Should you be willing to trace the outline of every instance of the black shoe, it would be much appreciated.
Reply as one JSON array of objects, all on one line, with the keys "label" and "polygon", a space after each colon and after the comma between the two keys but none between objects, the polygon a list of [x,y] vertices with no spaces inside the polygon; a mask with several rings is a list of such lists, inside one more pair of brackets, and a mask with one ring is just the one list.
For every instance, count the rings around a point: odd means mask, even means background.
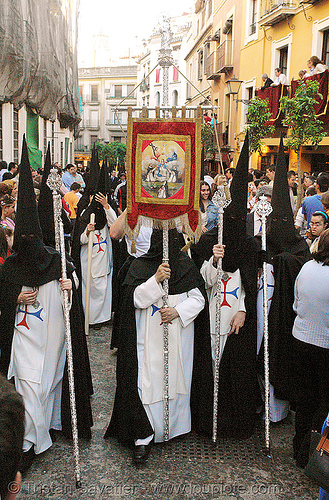
[{"label": "black shoe", "polygon": [[61,431],[53,429],[50,429],[49,432],[51,439],[53,443],[56,442],[61,433]]},{"label": "black shoe", "polygon": [[149,445],[134,445],[133,454],[133,461],[136,465],[140,465],[145,463],[147,462],[150,451],[151,444],[147,444]]},{"label": "black shoe", "polygon": [[98,331],[99,330],[102,328],[102,324],[101,323],[99,324],[90,325],[90,329],[91,328]]},{"label": "black shoe", "polygon": [[35,458],[34,446],[32,446],[27,452],[23,452],[19,467],[19,471],[23,474],[22,475],[29,469],[33,462]]}]

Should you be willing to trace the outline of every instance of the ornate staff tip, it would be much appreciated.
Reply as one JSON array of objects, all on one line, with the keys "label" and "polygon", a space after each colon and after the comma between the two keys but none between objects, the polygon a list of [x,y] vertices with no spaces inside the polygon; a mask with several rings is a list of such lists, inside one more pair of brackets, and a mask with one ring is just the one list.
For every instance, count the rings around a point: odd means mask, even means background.
[{"label": "ornate staff tip", "polygon": [[59,190],[62,184],[62,180],[60,175],[55,167],[53,168],[51,168],[50,173],[47,180],[47,185],[51,190],[52,191]]}]

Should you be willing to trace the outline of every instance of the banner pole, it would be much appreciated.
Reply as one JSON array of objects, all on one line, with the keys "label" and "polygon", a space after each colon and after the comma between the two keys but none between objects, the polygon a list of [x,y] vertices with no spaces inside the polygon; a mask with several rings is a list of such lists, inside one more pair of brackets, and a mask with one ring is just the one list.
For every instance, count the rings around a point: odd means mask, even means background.
[{"label": "banner pole", "polygon": [[[169,441],[169,323],[163,323],[163,364],[164,378],[163,382],[164,404],[164,441]],[[168,221],[163,221],[163,263],[169,263],[169,240]],[[162,283],[164,291],[163,302],[163,307],[169,307],[168,302],[169,286],[168,279],[165,279]]]}]

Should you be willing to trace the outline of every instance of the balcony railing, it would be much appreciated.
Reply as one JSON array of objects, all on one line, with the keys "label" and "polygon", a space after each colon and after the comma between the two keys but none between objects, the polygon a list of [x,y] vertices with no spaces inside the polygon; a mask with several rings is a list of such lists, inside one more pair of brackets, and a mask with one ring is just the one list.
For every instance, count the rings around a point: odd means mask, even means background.
[{"label": "balcony railing", "polygon": [[262,0],[260,8],[260,26],[272,26],[276,24],[290,16],[294,15],[297,7],[297,3],[295,3],[291,0]]},{"label": "balcony railing", "polygon": [[220,77],[221,76],[219,72],[218,71],[218,60],[217,62],[218,51],[214,50],[207,58],[206,63],[206,68],[205,72],[206,74],[207,80],[215,80],[215,79]]},{"label": "balcony railing", "polygon": [[120,124],[117,120],[110,119],[112,120],[106,120],[105,125],[108,126],[120,128],[120,125],[123,126],[127,126],[127,119],[120,120]]},{"label": "balcony railing", "polygon": [[284,117],[283,111],[281,105],[281,97],[288,95],[288,86],[279,84],[281,85],[265,88],[264,90],[260,89],[256,90],[255,93],[256,96],[261,99],[267,99],[269,103],[269,110],[271,114],[271,118],[268,123],[278,127],[282,127],[282,120]]},{"label": "balcony railing", "polygon": [[98,95],[83,95],[84,99],[83,102],[90,103],[99,104],[100,100]]},{"label": "balcony railing", "polygon": [[99,120],[85,120],[84,123],[86,127],[86,128],[93,129],[98,129],[100,128],[100,124]]},{"label": "balcony railing", "polygon": [[107,100],[116,100],[114,99],[120,100],[124,98],[126,99],[124,100],[136,99],[135,95],[132,95],[128,97],[126,96],[113,96],[109,94],[105,94],[106,101]]},{"label": "balcony railing", "polygon": [[218,47],[216,57],[216,73],[227,73],[233,70],[233,40],[227,39]]},{"label": "balcony railing", "polygon": [[89,150],[88,146],[82,145],[83,144],[79,144],[75,146],[75,151],[78,152],[85,152]]},{"label": "balcony railing", "polygon": [[213,52],[207,56],[206,62],[205,73],[207,77],[207,79],[213,79],[212,76],[216,73],[214,65],[214,63],[216,51]]}]

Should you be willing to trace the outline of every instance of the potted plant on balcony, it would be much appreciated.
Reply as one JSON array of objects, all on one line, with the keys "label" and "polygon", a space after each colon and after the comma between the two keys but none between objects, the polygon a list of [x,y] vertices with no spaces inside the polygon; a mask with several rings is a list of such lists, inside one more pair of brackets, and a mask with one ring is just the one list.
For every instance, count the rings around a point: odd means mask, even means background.
[{"label": "potted plant on balcony", "polygon": [[295,151],[297,155],[298,169],[298,179],[296,213],[300,207],[302,202],[302,186],[301,163],[301,146],[304,144],[312,145],[316,149],[325,135],[323,124],[317,117],[314,106],[318,103],[317,97],[322,99],[322,95],[318,93],[319,87],[319,82],[307,80],[300,82],[293,97],[281,97],[281,104],[286,115],[283,123],[290,128],[288,137],[285,144],[291,149]]},{"label": "potted plant on balcony", "polygon": [[267,99],[260,99],[258,96],[249,101],[247,114],[248,120],[245,130],[249,132],[249,147],[250,153],[258,152],[262,156],[263,139],[268,136],[274,133],[275,127],[268,122],[272,119],[269,107],[269,103]]}]

